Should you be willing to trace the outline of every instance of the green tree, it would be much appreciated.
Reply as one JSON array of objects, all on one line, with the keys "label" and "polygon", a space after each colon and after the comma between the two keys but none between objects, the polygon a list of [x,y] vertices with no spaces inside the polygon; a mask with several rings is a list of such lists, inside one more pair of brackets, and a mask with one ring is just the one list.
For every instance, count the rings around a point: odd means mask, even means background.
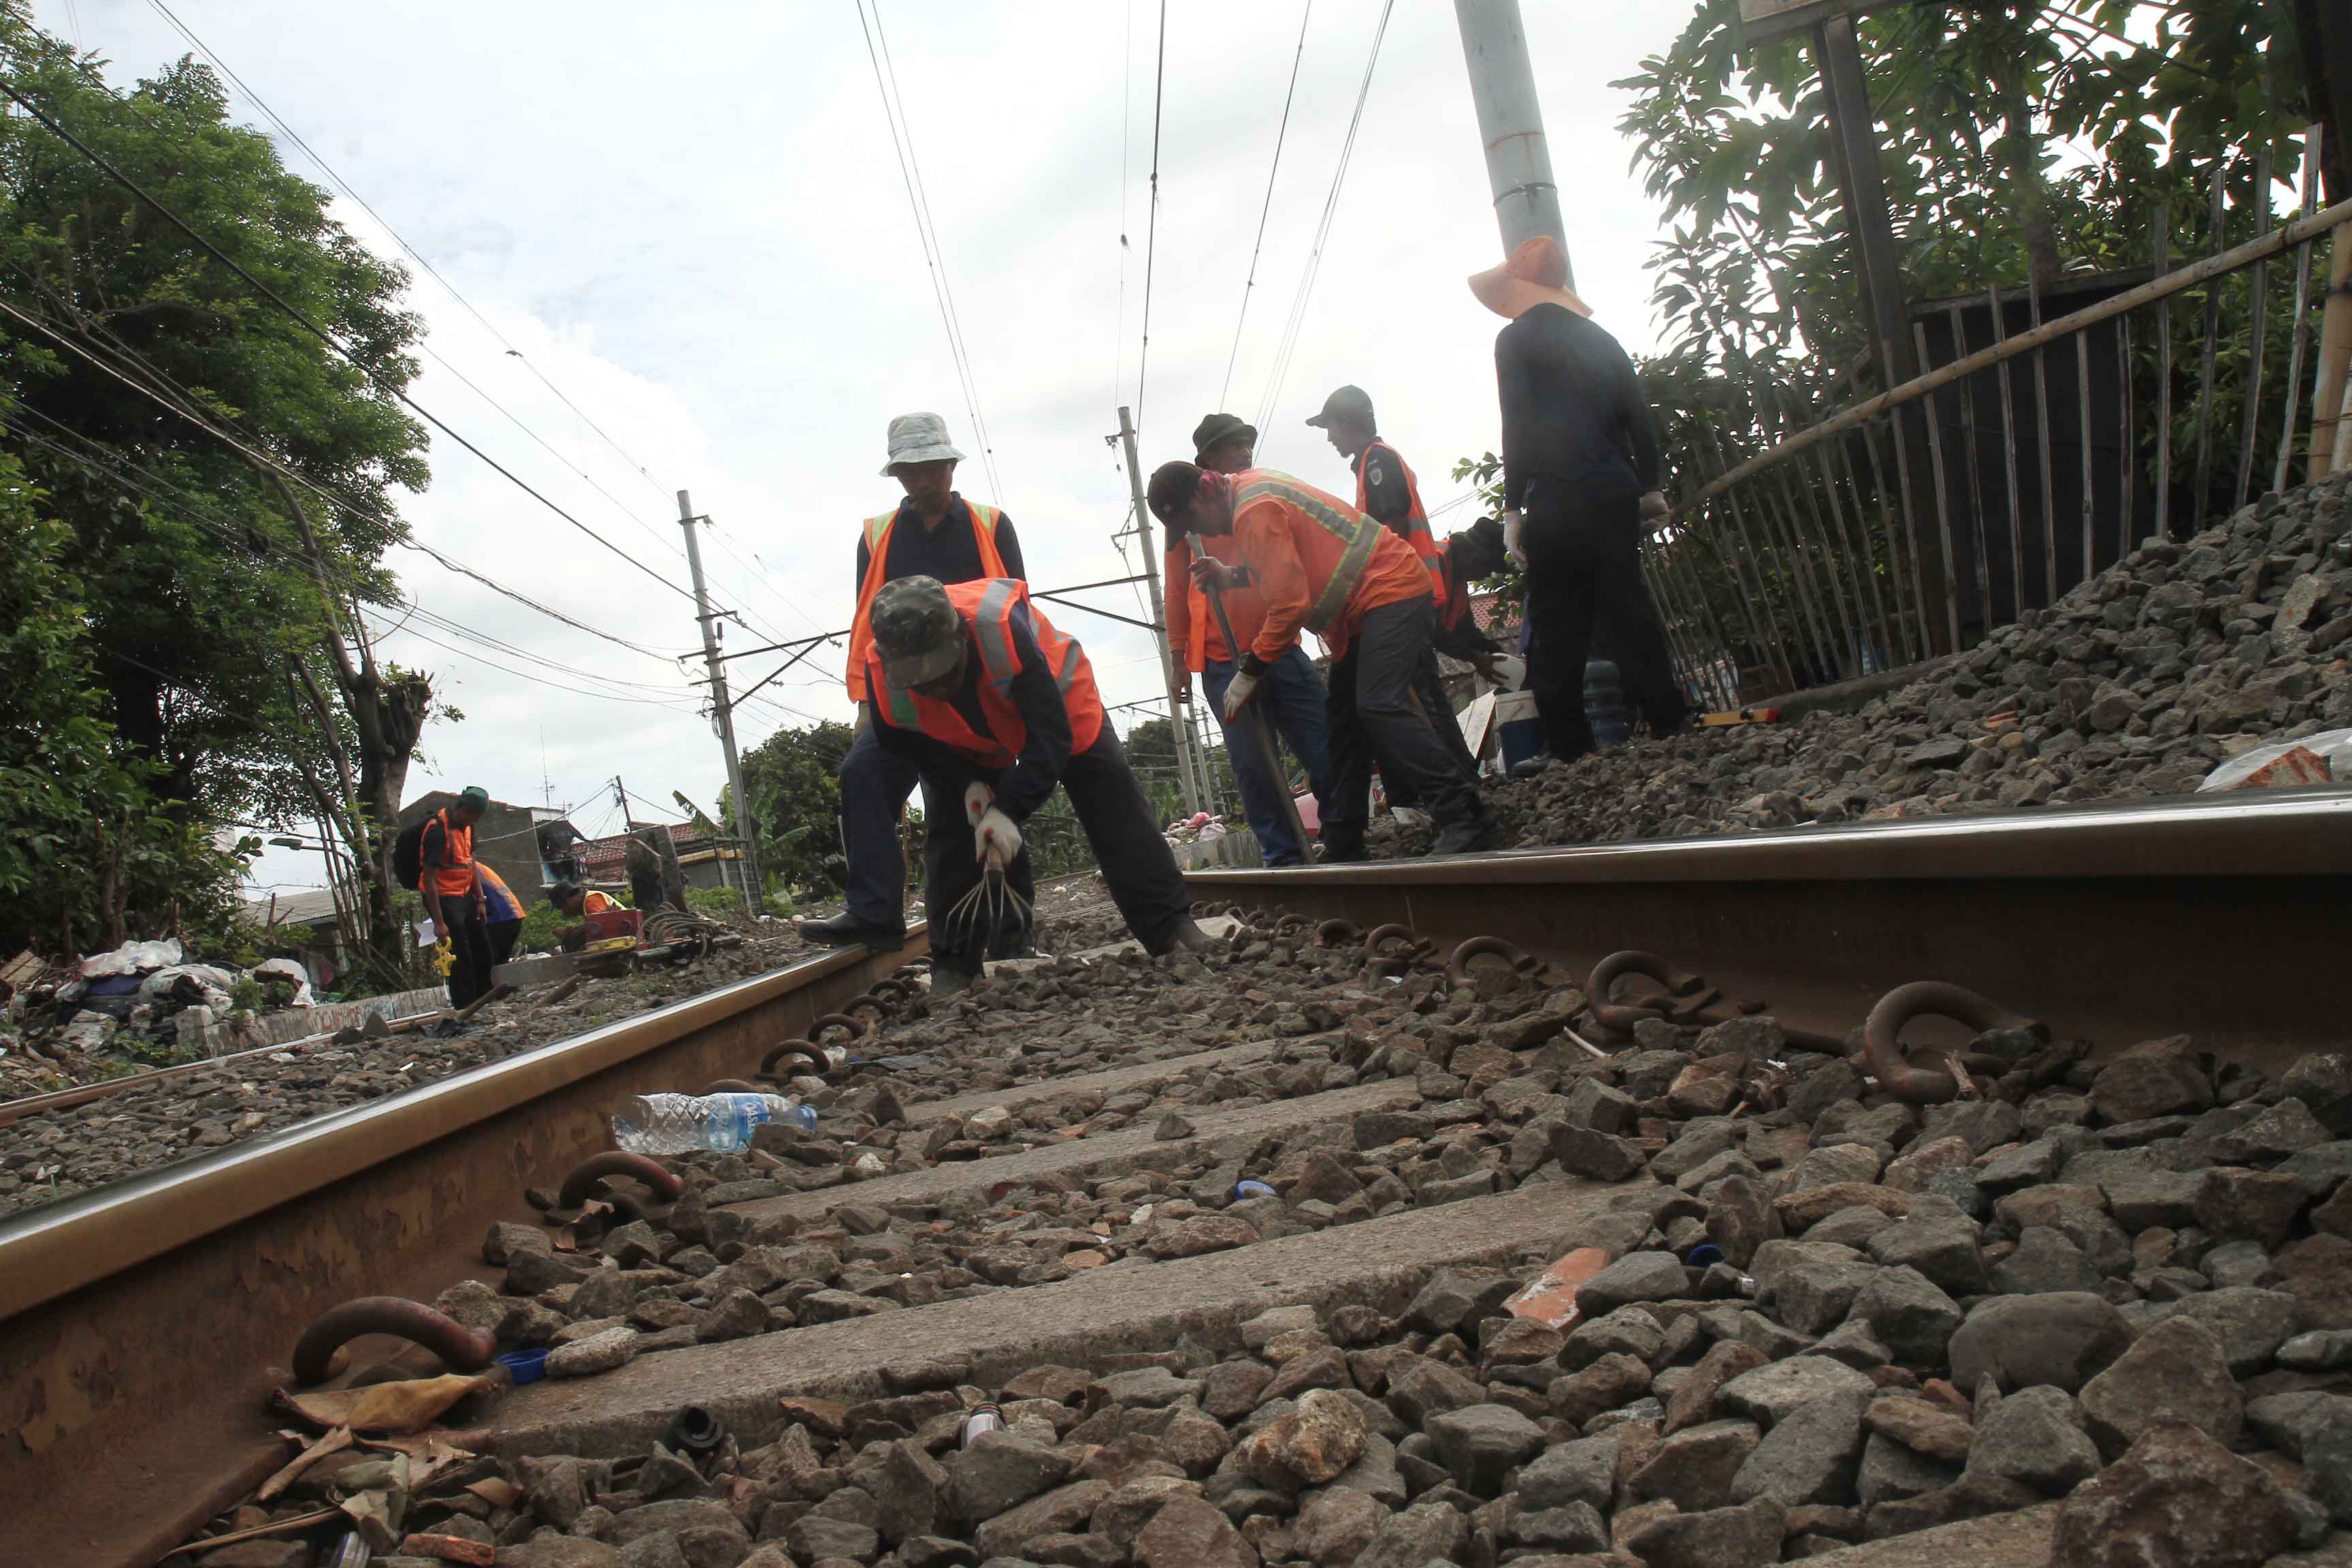
[{"label": "green tree", "polygon": [[[742,770],[763,875],[786,886],[839,885],[841,880],[836,821],[840,809],[839,768],[855,735],[851,726],[828,721],[804,729],[781,729],[742,756]],[[730,790],[721,789],[718,819],[730,835],[741,832]]]},{"label": "green tree", "polygon": [[285,170],[267,136],[227,121],[225,93],[209,70],[185,58],[118,96],[72,48],[34,28],[20,0],[0,3],[0,58],[15,88],[347,347],[365,369],[350,364],[79,152],[26,114],[0,116],[0,296],[40,324],[0,332],[0,396],[11,449],[71,534],[89,636],[89,671],[116,734],[153,763],[143,786],[190,820],[329,821],[362,869],[372,942],[388,964],[403,951],[389,887],[388,836],[410,755],[431,708],[430,678],[376,665],[361,607],[398,602],[383,555],[404,532],[390,498],[427,483],[424,432],[392,395],[412,377],[418,321],[398,304],[406,275],[369,254],[328,215],[326,194]]},{"label": "green tree", "polygon": [[0,557],[10,563],[0,578],[0,950],[31,945],[63,952],[118,945],[132,934],[226,916],[240,860],[215,847],[202,824],[154,793],[161,764],[121,742],[108,719],[105,694],[90,676],[92,647],[82,584],[65,563],[75,553],[71,531],[44,514],[45,500],[13,457],[0,453]]}]

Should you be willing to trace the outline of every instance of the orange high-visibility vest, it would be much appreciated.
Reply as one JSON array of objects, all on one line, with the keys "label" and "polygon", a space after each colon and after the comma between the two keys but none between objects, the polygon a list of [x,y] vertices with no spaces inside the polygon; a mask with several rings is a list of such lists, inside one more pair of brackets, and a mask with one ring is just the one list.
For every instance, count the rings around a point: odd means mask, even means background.
[{"label": "orange high-visibility vest", "polygon": [[1358,481],[1356,505],[1369,515],[1370,490],[1367,471],[1375,454],[1383,455],[1403,476],[1410,500],[1410,511],[1401,526],[1388,523],[1424,563],[1431,574],[1435,605],[1442,624],[1445,617],[1448,593],[1442,559],[1442,549],[1433,536],[1414,473],[1394,447],[1376,439],[1360,452],[1354,465]]},{"label": "orange high-visibility vest", "polygon": [[[1344,657],[1356,627],[1369,611],[1433,593],[1428,570],[1405,544],[1378,521],[1338,498],[1279,471],[1255,468],[1231,476],[1235,535],[1265,604],[1265,616],[1252,649],[1267,662],[1281,656],[1301,627],[1318,634],[1334,659]],[[1253,538],[1263,527],[1289,546],[1286,558],[1262,558],[1252,550]],[[1297,620],[1277,626],[1278,607],[1304,604]]]},{"label": "orange high-visibility vest", "polygon": [[473,856],[473,827],[458,827],[450,819],[446,806],[435,814],[444,832],[444,864],[424,866],[420,880],[420,893],[454,897],[470,893],[476,885],[476,869]]},{"label": "orange high-visibility vest", "polygon": [[947,593],[979,651],[982,678],[977,686],[986,731],[975,731],[952,702],[888,685],[879,655],[869,648],[866,674],[877,720],[893,727],[920,732],[968,756],[982,766],[1000,770],[1016,762],[1027,738],[1025,722],[1008,689],[1022,667],[1011,630],[1016,609],[1024,612],[1062,695],[1070,721],[1073,754],[1088,750],[1100,736],[1106,717],[1090,665],[1077,641],[1060,634],[1030,603],[1026,585],[1017,579],[997,578],[947,585]]},{"label": "orange high-visibility vest", "polygon": [[591,889],[583,892],[582,913],[585,915],[606,912],[622,907],[616,900],[601,891]]},{"label": "orange high-visibility vest", "polygon": [[[866,665],[871,645],[870,606],[878,590],[887,580],[887,564],[889,539],[899,511],[896,509],[867,519],[862,526],[869,554],[867,570],[861,583],[845,666],[845,684],[851,700],[864,703],[869,697]],[[1008,574],[993,541],[1001,512],[994,507],[966,501],[982,568],[982,580],[1004,579]]]},{"label": "orange high-visibility vest", "polygon": [[[1210,662],[1231,663],[1239,657],[1236,651],[1227,648],[1216,615],[1205,594],[1190,577],[1190,564],[1194,558],[1189,540],[1181,540],[1163,556],[1163,573],[1169,586],[1165,601],[1170,643],[1182,649],[1185,668],[1198,675]],[[1222,592],[1223,605],[1234,635],[1245,650],[1254,640],[1265,617],[1264,599],[1253,584],[1241,584]],[[1197,536],[1206,554],[1235,566],[1243,563],[1237,543],[1232,536]]]}]

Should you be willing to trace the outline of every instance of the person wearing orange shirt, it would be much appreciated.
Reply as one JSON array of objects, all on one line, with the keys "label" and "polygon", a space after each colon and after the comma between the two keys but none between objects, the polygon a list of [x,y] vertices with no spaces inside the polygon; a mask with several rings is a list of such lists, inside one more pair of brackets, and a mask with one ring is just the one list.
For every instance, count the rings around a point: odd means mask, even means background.
[{"label": "person wearing orange shirt", "polygon": [[1431,576],[1419,556],[1379,522],[1339,499],[1283,473],[1257,468],[1227,476],[1174,461],[1153,474],[1147,504],[1173,534],[1233,535],[1243,561],[1239,570],[1213,557],[1193,563],[1193,578],[1226,588],[1249,584],[1263,595],[1264,619],[1223,700],[1227,715],[1237,715],[1274,661],[1311,629],[1323,640],[1332,658],[1328,712],[1335,791],[1321,827],[1328,860],[1363,859],[1371,770],[1375,760],[1392,789],[1408,788],[1440,826],[1433,852],[1459,855],[1495,847],[1500,837],[1475,785],[1461,776],[1413,690],[1419,666],[1430,654],[1435,626]]},{"label": "person wearing orange shirt", "polygon": [[[1223,731],[1236,787],[1267,867],[1304,864],[1307,847],[1298,842],[1281,798],[1290,786],[1278,758],[1265,754],[1256,725],[1225,718],[1223,702],[1238,668],[1203,589],[1191,578],[1192,550],[1183,536],[1170,536],[1164,559],[1167,636],[1180,661],[1171,695],[1174,704],[1192,701],[1192,676],[1197,673]],[[1293,645],[1268,667],[1259,685],[1267,721],[1305,771],[1319,806],[1327,810],[1332,796],[1326,713],[1328,697],[1320,676],[1301,647]],[[1232,473],[1252,468],[1256,430],[1235,416],[1220,413],[1203,418],[1193,433],[1197,463],[1206,470]],[[1245,642],[1255,637],[1264,616],[1262,600],[1254,589],[1243,584],[1223,595],[1223,608],[1236,637]],[[1229,535],[1201,540],[1203,548],[1232,564],[1240,559]]]}]

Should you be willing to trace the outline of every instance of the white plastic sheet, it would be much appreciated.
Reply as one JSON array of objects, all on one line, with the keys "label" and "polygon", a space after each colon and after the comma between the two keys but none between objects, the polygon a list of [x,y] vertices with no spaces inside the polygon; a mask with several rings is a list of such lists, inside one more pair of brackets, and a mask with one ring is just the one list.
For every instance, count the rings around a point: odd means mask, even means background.
[{"label": "white plastic sheet", "polygon": [[182,944],[175,937],[152,941],[130,942],[110,952],[83,958],[79,971],[85,979],[139,973],[181,963],[184,954]]}]

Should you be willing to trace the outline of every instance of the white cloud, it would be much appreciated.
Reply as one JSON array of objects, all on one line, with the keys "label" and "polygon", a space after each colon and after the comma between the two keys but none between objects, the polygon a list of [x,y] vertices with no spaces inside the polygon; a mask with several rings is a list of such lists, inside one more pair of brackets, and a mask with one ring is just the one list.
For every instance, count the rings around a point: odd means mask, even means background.
[{"label": "white cloud", "polygon": [[[413,290],[435,349],[562,454],[551,457],[430,361],[414,395],[575,515],[683,585],[672,487],[688,487],[727,545],[706,557],[719,601],[789,637],[846,624],[856,521],[894,499],[876,471],[888,416],[929,406],[976,451],[852,5],[364,3],[308,7],[185,2],[179,13],[553,382],[646,466],[637,475],[427,278]],[[1005,492],[1040,586],[1119,575],[1108,536],[1127,512],[1129,483],[1104,439],[1134,394],[1149,213],[1155,5],[886,1],[883,12]],[[1489,318],[1463,285],[1499,252],[1451,6],[1397,6],[1302,335],[1260,453],[1313,482],[1345,489],[1345,467],[1301,421],[1341,381],[1366,386],[1434,506],[1456,494],[1451,464],[1496,443]],[[1223,383],[1300,14],[1295,5],[1200,0],[1170,10],[1144,465],[1179,455]],[[677,708],[578,697],[401,637],[386,651],[432,670],[467,721],[431,729],[412,787],[479,783],[506,800],[539,801],[542,773],[593,823],[614,773],[648,799],[715,798],[724,770],[683,671],[574,632],[402,552],[402,581],[426,607],[552,659],[675,694]],[[1613,124],[1626,99],[1610,87],[1685,24],[1684,5],[1524,5],[1580,288],[1632,350],[1655,346],[1643,263],[1658,226]],[[446,439],[435,440],[433,488],[404,504],[420,539],[620,637],[681,654],[696,646],[690,607],[585,539]],[[1254,414],[1329,183],[1378,7],[1317,6],[1228,407]],[[82,36],[124,83],[185,47],[152,10],[131,0],[79,0]],[[1159,685],[1143,634],[1080,613],[1055,613],[1090,649],[1111,702],[1147,698]],[[763,693],[814,716],[845,717],[835,651]],[[315,879],[316,860],[272,855],[257,880]],[[748,746],[782,721],[756,705],[740,724]],[[345,221],[383,252],[391,240],[345,203]],[[60,5],[41,5],[41,20],[71,36]],[[967,494],[987,489],[978,462],[961,475]],[[1121,321],[1121,205],[1129,239]]]}]

